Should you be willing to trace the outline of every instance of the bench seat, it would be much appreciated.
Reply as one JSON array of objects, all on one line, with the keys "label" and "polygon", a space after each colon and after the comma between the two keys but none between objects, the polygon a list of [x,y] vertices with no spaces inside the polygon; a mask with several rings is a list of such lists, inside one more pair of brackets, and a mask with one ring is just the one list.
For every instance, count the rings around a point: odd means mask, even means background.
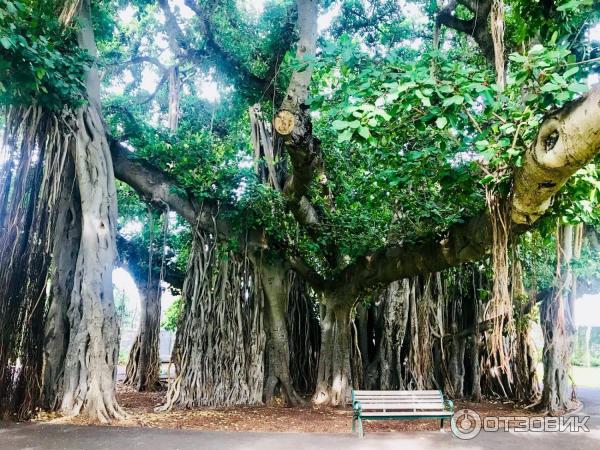
[{"label": "bench seat", "polygon": [[360,437],[364,436],[362,422],[364,420],[392,420],[415,419],[440,419],[442,430],[444,420],[453,417],[453,403],[449,400],[445,400],[441,391],[430,390],[408,391],[376,391],[352,390],[353,418],[352,429],[354,433],[358,422],[358,432]]}]

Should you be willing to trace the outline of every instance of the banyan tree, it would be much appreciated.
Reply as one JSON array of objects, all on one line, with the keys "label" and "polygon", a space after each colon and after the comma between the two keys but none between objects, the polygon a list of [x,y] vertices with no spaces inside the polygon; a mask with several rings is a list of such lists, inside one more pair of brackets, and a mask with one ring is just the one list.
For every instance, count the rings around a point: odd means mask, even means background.
[{"label": "banyan tree", "polygon": [[[234,0],[168,2],[71,0],[0,2],[0,21],[23,39],[0,36],[0,100],[5,111],[0,179],[0,396],[3,414],[31,415],[38,406],[107,421],[125,416],[114,395],[119,332],[112,291],[112,268],[126,265],[143,291],[142,317],[127,369],[126,382],[140,391],[158,388],[160,298],[165,282],[181,290],[182,306],[172,358],[176,371],[159,409],[268,403],[345,405],[354,386],[381,389],[440,389],[454,397],[501,397],[527,403],[538,402],[552,413],[571,408],[568,377],[577,277],[574,260],[594,256],[597,175],[594,163],[600,150],[600,88],[586,82],[597,67],[598,45],[585,36],[599,17],[597,3],[558,8],[551,2],[495,0],[432,2],[414,1],[412,10],[393,1],[337,1],[339,12],[326,27],[320,20],[331,3],[314,0],[267,1],[259,10]],[[124,201],[121,217],[134,217],[157,234],[142,244],[117,236],[117,179],[139,196],[141,214]],[[539,308],[545,341],[543,393],[539,389],[529,329]],[[37,47],[49,54],[27,65]],[[189,240],[168,241],[175,233],[188,233]],[[180,217],[177,227],[169,226],[172,213]]]}]

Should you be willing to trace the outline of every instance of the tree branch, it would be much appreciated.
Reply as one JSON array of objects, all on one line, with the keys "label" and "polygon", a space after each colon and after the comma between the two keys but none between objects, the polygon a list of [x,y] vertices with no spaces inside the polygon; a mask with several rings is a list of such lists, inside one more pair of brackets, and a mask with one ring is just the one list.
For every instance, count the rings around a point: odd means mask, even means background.
[{"label": "tree branch", "polygon": [[262,78],[255,75],[242,64],[231,52],[219,45],[215,38],[216,34],[209,18],[209,14],[216,4],[212,1],[203,1],[202,5],[194,0],[185,0],[185,4],[195,13],[199,21],[200,28],[204,38],[204,49],[193,48],[179,25],[175,16],[171,10],[167,0],[157,0],[165,15],[165,25],[171,49],[179,58],[192,60],[199,62],[210,60],[216,61],[219,67],[229,78],[239,80],[241,84],[248,88],[261,92],[267,91],[271,78]]},{"label": "tree branch", "polygon": [[197,209],[191,196],[183,193],[176,186],[176,182],[159,169],[133,155],[117,141],[110,139],[110,145],[114,169],[116,177],[130,186],[143,198],[148,201],[162,206],[166,204],[193,225],[196,220]]},{"label": "tree branch", "polygon": [[[437,26],[444,25],[455,30],[469,35],[473,38],[480,48],[484,56],[490,63],[494,63],[494,50],[492,37],[488,25],[488,19],[491,9],[492,4],[491,0],[452,0],[450,3],[439,11],[436,18],[436,22]],[[456,18],[456,7],[459,3],[467,8],[473,13],[474,17],[469,20],[464,20]]]},{"label": "tree branch", "polygon": [[600,151],[600,83],[583,97],[566,105],[546,118],[542,124],[533,147],[526,152],[522,167],[517,169],[515,174],[512,216],[514,222],[524,224],[532,223],[542,216],[550,205],[552,198],[575,172],[592,160]]},{"label": "tree branch", "polygon": [[144,98],[137,100],[136,101],[137,104],[143,104],[151,102],[156,96],[166,82],[169,77],[169,72],[165,71],[162,76],[157,85],[155,89],[151,94]]},{"label": "tree branch", "polygon": [[[585,96],[569,104],[549,117],[542,123],[535,145],[527,153],[522,167],[517,170],[514,179],[514,193],[512,199],[512,229],[514,233],[521,233],[529,228],[549,207],[551,198],[573,174],[600,153],[600,85],[597,86]],[[326,288],[337,291],[336,298],[353,301],[360,292],[369,287],[420,274],[440,271],[485,256],[492,243],[492,232],[490,218],[486,212],[450,228],[445,236],[426,242],[385,247],[373,253],[363,256],[344,269]]]},{"label": "tree branch", "polygon": [[156,57],[146,56],[137,56],[125,61],[110,63],[106,66],[115,67],[119,67],[121,70],[128,66],[138,64],[147,63],[151,64],[155,66],[162,72],[168,71],[167,67],[162,64]]},{"label": "tree branch", "polygon": [[286,181],[283,190],[291,210],[300,224],[312,226],[318,225],[319,221],[317,213],[307,197],[308,191],[317,170],[322,164],[320,149],[320,142],[313,136],[311,119],[306,102],[313,69],[310,59],[314,58],[316,51],[318,4],[318,0],[297,0],[299,41],[297,45],[296,60],[303,66],[293,72],[284,99],[275,119],[274,125],[278,138],[282,140],[291,160],[292,172]]}]

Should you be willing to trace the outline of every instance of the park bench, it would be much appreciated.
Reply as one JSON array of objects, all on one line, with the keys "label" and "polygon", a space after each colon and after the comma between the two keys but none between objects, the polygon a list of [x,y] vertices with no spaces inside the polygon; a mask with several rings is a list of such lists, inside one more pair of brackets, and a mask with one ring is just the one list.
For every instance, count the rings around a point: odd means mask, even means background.
[{"label": "park bench", "polygon": [[356,431],[356,422],[358,422],[358,429],[359,437],[363,438],[363,420],[393,420],[416,419],[440,419],[441,430],[443,430],[444,419],[450,419],[453,414],[453,401],[445,400],[441,391],[433,390],[399,391],[380,391],[352,390],[352,396],[353,416],[352,431]]}]

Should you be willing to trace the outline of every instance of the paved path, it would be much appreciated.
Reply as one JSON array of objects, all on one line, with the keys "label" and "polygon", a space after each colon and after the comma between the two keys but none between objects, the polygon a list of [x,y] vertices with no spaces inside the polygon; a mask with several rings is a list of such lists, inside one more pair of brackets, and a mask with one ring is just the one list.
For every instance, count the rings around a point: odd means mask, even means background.
[{"label": "paved path", "polygon": [[482,432],[474,440],[464,441],[454,437],[451,432],[385,433],[368,433],[362,441],[352,434],[282,433],[248,433],[202,432],[146,428],[90,427],[43,424],[12,424],[0,423],[0,450],[35,449],[53,450],[66,449],[118,449],[133,450],[137,449],[152,450],[158,449],[175,450],[200,449],[245,449],[252,450],[341,449],[345,450],[360,449],[389,450],[406,449],[440,450],[448,448],[549,450],[600,449],[600,389],[580,388],[579,395],[586,405],[580,415],[589,415],[590,432],[562,433]]}]

